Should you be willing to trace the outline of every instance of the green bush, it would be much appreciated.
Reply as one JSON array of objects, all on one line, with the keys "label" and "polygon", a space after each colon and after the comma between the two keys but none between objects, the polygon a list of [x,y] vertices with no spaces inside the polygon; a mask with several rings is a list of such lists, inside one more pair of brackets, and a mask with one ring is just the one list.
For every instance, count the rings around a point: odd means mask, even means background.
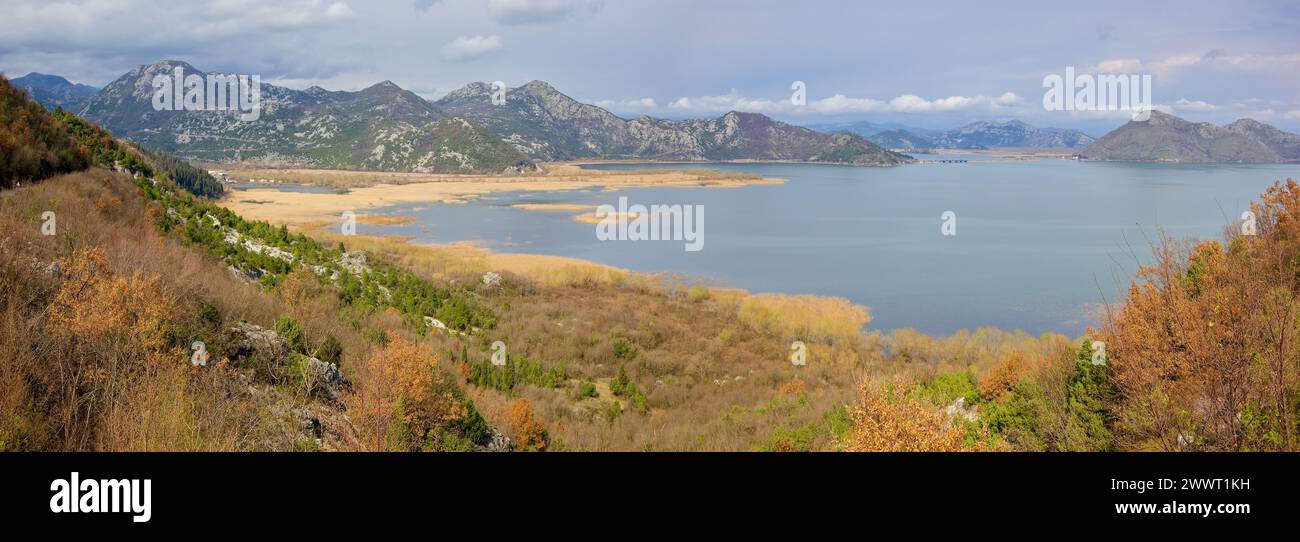
[{"label": "green bush", "polygon": [[634,408],[639,411],[643,412],[648,411],[647,398],[628,375],[624,366],[620,366],[615,377],[611,380],[610,387],[614,395],[627,398],[631,401]]},{"label": "green bush", "polygon": [[599,397],[599,394],[595,384],[587,379],[578,384],[576,394],[578,399],[591,398]]},{"label": "green bush", "polygon": [[568,375],[566,363],[562,362],[548,368],[541,363],[526,357],[509,355],[505,366],[497,366],[486,360],[469,363],[470,368],[468,380],[478,386],[491,388],[510,393],[518,385],[525,384],[548,389],[564,387],[568,382]]},{"label": "green bush", "polygon": [[298,352],[305,352],[305,340],[300,326],[293,319],[286,315],[281,317],[274,326],[274,330],[286,341],[291,350]]},{"label": "green bush", "polygon": [[937,406],[947,406],[960,397],[964,397],[967,404],[976,404],[980,399],[980,394],[978,380],[974,374],[968,370],[954,373],[944,373],[936,376],[928,382],[916,386],[911,392],[915,399],[925,400]]},{"label": "green bush", "polygon": [[1080,344],[1066,393],[1066,409],[1067,417],[1060,447],[1065,450],[1092,451],[1105,451],[1113,449],[1113,437],[1109,428],[1113,420],[1106,406],[1115,402],[1115,390],[1109,378],[1109,364],[1096,365],[1092,363],[1092,340],[1084,339]]},{"label": "green bush", "polygon": [[629,360],[636,358],[637,351],[635,347],[625,339],[621,337],[616,337],[612,342],[613,356],[618,359]]},{"label": "green bush", "polygon": [[317,352],[317,359],[334,364],[341,367],[343,356],[343,347],[337,338],[332,335],[328,335],[321,345]]},{"label": "green bush", "polygon": [[610,402],[601,412],[602,416],[609,422],[612,422],[622,415],[623,411],[622,407],[619,402],[615,400]]}]

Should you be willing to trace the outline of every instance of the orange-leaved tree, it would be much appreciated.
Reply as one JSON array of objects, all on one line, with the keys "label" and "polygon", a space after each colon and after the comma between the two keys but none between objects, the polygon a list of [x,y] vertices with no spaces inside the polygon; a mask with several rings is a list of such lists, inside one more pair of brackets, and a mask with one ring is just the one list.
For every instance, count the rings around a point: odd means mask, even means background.
[{"label": "orange-leaved tree", "polygon": [[851,410],[852,425],[846,435],[841,438],[840,447],[846,451],[960,451],[966,449],[964,442],[964,430],[955,424],[948,416],[932,407],[907,396],[899,383],[883,385],[865,381],[859,387],[859,401]]},{"label": "orange-leaved tree", "polygon": [[1252,208],[1254,232],[1248,224],[1229,228],[1224,243],[1204,242],[1190,247],[1164,237],[1155,249],[1155,263],[1141,268],[1122,305],[1109,314],[1096,336],[1104,342],[1119,403],[1115,408],[1117,444],[1127,449],[1297,450],[1297,368],[1300,363],[1300,224],[1300,185],[1289,179],[1270,188]]}]

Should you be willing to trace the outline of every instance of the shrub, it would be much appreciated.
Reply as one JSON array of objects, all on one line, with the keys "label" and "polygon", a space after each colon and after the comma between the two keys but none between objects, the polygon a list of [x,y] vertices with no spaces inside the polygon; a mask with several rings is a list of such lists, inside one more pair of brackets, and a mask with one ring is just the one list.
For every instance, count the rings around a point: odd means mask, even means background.
[{"label": "shrub", "polygon": [[305,352],[305,339],[301,328],[295,320],[288,316],[281,316],[274,326],[274,330],[284,339],[292,350],[296,352]]},{"label": "shrub", "polygon": [[912,395],[916,398],[925,400],[935,406],[945,406],[950,404],[960,397],[964,397],[968,403],[976,403],[980,398],[980,391],[978,382],[975,376],[970,370],[958,372],[948,373],[941,373],[933,378],[928,382],[918,385],[912,390]]},{"label": "shrub", "polygon": [[1106,451],[1113,448],[1113,438],[1109,426],[1113,421],[1109,409],[1114,401],[1114,388],[1109,377],[1109,364],[1093,364],[1093,345],[1091,340],[1084,339],[1080,344],[1066,392],[1066,411],[1068,416],[1060,448],[1067,450],[1092,451]]},{"label": "shrub", "polygon": [[583,380],[578,385],[576,392],[577,399],[594,398],[599,396],[595,383],[588,380]]},{"label": "shrub", "polygon": [[363,446],[373,450],[420,450],[428,443],[431,432],[463,427],[459,422],[470,416],[460,395],[437,368],[437,358],[428,345],[414,343],[404,339],[395,339],[387,346],[378,348],[357,364],[354,392],[349,398],[348,411],[360,434]]},{"label": "shrub", "polygon": [[523,398],[518,398],[510,402],[507,409],[507,417],[514,436],[516,446],[520,449],[526,451],[544,451],[547,446],[547,434],[544,422],[537,416],[531,403]]},{"label": "shrub", "polygon": [[613,355],[616,359],[629,360],[634,359],[637,354],[637,348],[623,337],[616,337],[612,342],[612,351]]},{"label": "shrub", "polygon": [[328,335],[318,349],[316,357],[321,360],[327,362],[340,366],[342,365],[343,353],[343,347],[339,340],[333,335]]},{"label": "shrub", "polygon": [[864,381],[859,388],[859,400],[852,410],[852,426],[840,442],[841,448],[847,451],[960,451],[966,448],[963,430],[952,423],[946,416],[929,406],[916,401],[899,392],[896,385],[881,386]]},{"label": "shrub", "polygon": [[1012,390],[1016,386],[1027,369],[1022,357],[1018,352],[1007,356],[990,370],[979,383],[979,395],[985,400],[996,400]]}]

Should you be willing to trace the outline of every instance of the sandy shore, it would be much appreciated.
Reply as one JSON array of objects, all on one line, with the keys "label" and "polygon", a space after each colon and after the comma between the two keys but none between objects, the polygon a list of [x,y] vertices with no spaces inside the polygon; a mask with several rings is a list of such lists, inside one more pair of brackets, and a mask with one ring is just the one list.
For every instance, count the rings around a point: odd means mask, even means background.
[{"label": "sandy shore", "polygon": [[[377,209],[400,204],[436,203],[462,203],[485,194],[512,191],[553,191],[604,187],[609,191],[637,187],[685,187],[727,188],[758,184],[782,184],[782,179],[705,170],[631,170],[621,171],[581,169],[576,162],[545,164],[543,173],[512,176],[474,176],[326,170],[236,170],[231,173],[234,178],[259,178],[346,188],[346,193],[313,193],[280,191],[273,186],[231,191],[220,203],[247,218],[302,226],[334,222],[346,211],[356,212],[359,222],[368,223],[403,220],[408,217],[382,218]],[[585,211],[590,205],[562,204],[535,204],[520,208],[539,211]]]}]

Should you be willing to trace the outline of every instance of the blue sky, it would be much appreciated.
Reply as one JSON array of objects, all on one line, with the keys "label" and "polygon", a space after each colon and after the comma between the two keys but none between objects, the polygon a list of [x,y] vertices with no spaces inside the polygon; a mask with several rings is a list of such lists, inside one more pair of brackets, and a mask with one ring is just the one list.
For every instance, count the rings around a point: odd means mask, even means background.
[{"label": "blue sky", "polygon": [[[33,71],[63,75],[78,82],[102,86],[134,66],[166,58],[187,60],[200,69],[259,74],[266,81],[288,86],[356,90],[386,79],[433,99],[470,81],[504,81],[511,86],[542,78],[575,98],[599,104],[623,116],[705,117],[734,109],[756,111],[799,124],[863,120],[945,128],[972,121],[1018,118],[1035,124],[1074,127],[1101,134],[1126,120],[1124,114],[1047,111],[1042,107],[1043,77],[1072,66],[1082,73],[1150,74],[1157,107],[1195,121],[1227,122],[1246,116],[1300,132],[1300,2],[929,2],[666,0],[387,0],[28,1],[0,0],[0,70],[13,77]],[[808,105],[796,108],[788,103],[794,80],[806,83]]]}]

